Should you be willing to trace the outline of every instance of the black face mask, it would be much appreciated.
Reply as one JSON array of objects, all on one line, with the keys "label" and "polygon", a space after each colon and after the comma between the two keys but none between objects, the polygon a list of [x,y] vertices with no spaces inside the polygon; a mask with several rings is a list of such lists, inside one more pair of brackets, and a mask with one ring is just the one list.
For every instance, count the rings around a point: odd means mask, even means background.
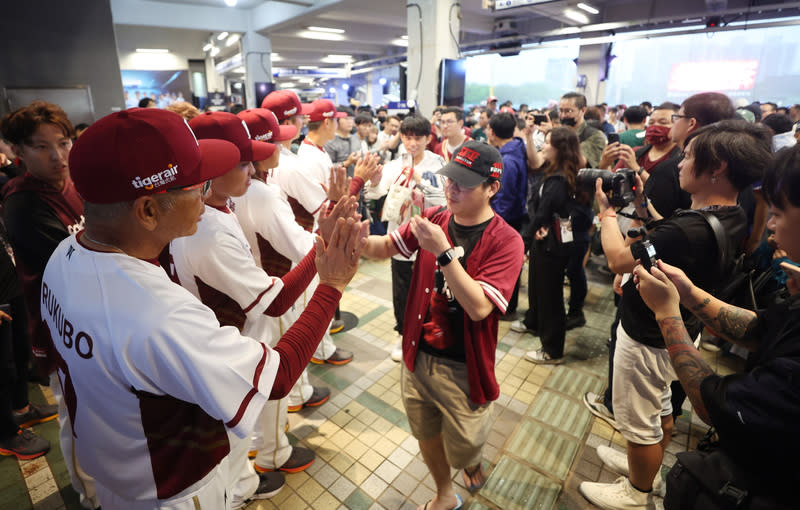
[{"label": "black face mask", "polygon": [[575,118],[569,117],[567,118],[563,118],[561,119],[561,123],[563,126],[572,127],[576,126],[577,122]]}]

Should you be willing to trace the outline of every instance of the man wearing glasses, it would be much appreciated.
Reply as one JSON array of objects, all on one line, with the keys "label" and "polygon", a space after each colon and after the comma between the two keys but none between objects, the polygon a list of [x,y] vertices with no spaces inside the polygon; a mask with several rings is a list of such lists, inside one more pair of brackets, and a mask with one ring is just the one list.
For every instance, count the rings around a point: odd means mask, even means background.
[{"label": "man wearing glasses", "polygon": [[442,141],[435,146],[434,152],[443,157],[446,162],[450,161],[454,149],[469,139],[463,132],[463,110],[457,107],[447,107],[442,110],[440,119],[440,123],[442,134]]},{"label": "man wearing glasses", "polygon": [[468,140],[454,151],[453,159],[437,173],[446,178],[445,193],[448,207],[432,207],[386,236],[370,236],[363,254],[372,258],[387,258],[399,253],[408,258],[416,252],[417,259],[412,276],[403,330],[401,392],[412,433],[419,442],[420,451],[436,485],[436,496],[425,508],[448,509],[461,507],[450,477],[451,467],[461,470],[465,485],[471,492],[483,486],[482,449],[491,428],[491,404],[500,394],[494,371],[499,316],[505,312],[522,264],[523,245],[521,237],[491,208],[490,201],[498,192],[503,171],[502,158],[498,150],[484,143]]},{"label": "man wearing glasses", "polygon": [[579,138],[581,151],[589,166],[595,168],[599,165],[601,158],[602,152],[606,145],[606,138],[603,132],[586,124],[584,117],[587,108],[586,97],[582,94],[570,92],[563,95],[559,104],[559,112],[561,124],[575,130]]}]

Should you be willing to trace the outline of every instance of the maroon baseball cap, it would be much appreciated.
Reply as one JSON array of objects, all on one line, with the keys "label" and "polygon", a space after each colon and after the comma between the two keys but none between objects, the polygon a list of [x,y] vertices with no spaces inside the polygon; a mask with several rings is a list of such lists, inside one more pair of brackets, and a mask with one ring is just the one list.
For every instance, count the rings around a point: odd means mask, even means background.
[{"label": "maroon baseball cap", "polygon": [[495,102],[499,100],[498,99],[496,96],[489,96],[487,99],[487,103],[491,102]]},{"label": "maroon baseball cap", "polygon": [[313,122],[316,121],[321,121],[327,118],[341,118],[349,116],[346,112],[339,112],[333,102],[327,99],[317,99],[311,103],[313,110],[309,115],[309,120]]},{"label": "maroon baseball cap", "polygon": [[311,105],[302,103],[295,92],[288,90],[274,91],[265,97],[261,104],[261,108],[268,109],[272,111],[281,122],[292,116],[299,115],[307,115],[311,113],[313,109]]},{"label": "maroon baseball cap", "polygon": [[105,117],[91,125],[74,144],[69,155],[70,174],[81,197],[89,203],[102,204],[135,200],[137,198],[173,189],[193,186],[227,173],[240,159],[240,152],[234,144],[223,140],[198,140],[184,119],[178,114],[161,109],[149,108],[131,108]]},{"label": "maroon baseball cap", "polygon": [[289,140],[293,140],[297,134],[297,127],[293,125],[280,125],[276,115],[270,110],[261,108],[243,110],[236,115],[245,122],[253,140],[268,142],[277,142]]},{"label": "maroon baseball cap", "polygon": [[234,114],[226,112],[205,112],[189,121],[189,125],[195,133],[199,139],[219,139],[228,141],[236,145],[241,154],[241,161],[261,161],[267,159],[275,152],[276,148],[275,144],[252,140],[246,123]]}]

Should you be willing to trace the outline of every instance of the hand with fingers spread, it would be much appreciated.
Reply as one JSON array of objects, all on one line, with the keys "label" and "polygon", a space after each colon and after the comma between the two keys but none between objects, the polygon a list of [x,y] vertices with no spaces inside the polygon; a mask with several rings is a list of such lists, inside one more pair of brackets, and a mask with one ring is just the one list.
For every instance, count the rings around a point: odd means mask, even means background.
[{"label": "hand with fingers spread", "polygon": [[437,256],[451,247],[450,243],[441,227],[425,218],[420,216],[416,216],[410,219],[410,227],[411,231],[417,239],[421,248]]},{"label": "hand with fingers spread", "polygon": [[680,316],[680,295],[677,288],[666,274],[656,266],[652,267],[649,273],[642,265],[638,265],[633,269],[634,280],[641,297],[645,303],[654,313],[657,320],[664,317],[671,317]]},{"label": "hand with fingers spread", "polygon": [[343,197],[348,195],[349,191],[350,181],[351,179],[347,177],[345,167],[341,165],[335,165],[330,168],[329,185],[326,187],[323,183],[323,188],[325,188],[329,200],[333,202],[337,202]]},{"label": "hand with fingers spread", "polygon": [[315,261],[321,284],[325,284],[342,292],[355,274],[358,268],[361,253],[366,245],[369,229],[369,223],[355,221],[351,218],[346,220],[339,218],[336,223],[330,237],[330,242],[326,243],[321,237],[317,236],[316,241],[316,257]]},{"label": "hand with fingers spread", "polygon": [[379,176],[382,169],[382,165],[380,165],[381,157],[377,154],[367,154],[366,156],[357,160],[355,166],[354,175],[362,178],[365,183],[372,180],[373,184],[378,184],[375,182],[376,174],[379,181],[380,177]]},{"label": "hand with fingers spread", "polygon": [[334,229],[339,218],[346,220],[351,217],[354,221],[359,221],[361,216],[357,214],[357,207],[358,203],[355,197],[348,196],[337,202],[335,206],[326,215],[325,213],[318,219],[319,227],[319,233],[325,242],[329,242]]}]

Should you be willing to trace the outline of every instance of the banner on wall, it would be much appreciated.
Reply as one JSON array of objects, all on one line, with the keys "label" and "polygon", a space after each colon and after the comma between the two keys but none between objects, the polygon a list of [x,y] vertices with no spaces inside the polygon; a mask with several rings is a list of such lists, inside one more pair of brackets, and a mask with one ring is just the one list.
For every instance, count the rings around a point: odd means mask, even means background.
[{"label": "banner on wall", "polygon": [[188,71],[184,70],[121,70],[126,104],[126,108],[137,107],[142,98],[149,97],[154,99],[158,108],[164,108],[174,102],[183,101],[191,102],[192,96]]}]

